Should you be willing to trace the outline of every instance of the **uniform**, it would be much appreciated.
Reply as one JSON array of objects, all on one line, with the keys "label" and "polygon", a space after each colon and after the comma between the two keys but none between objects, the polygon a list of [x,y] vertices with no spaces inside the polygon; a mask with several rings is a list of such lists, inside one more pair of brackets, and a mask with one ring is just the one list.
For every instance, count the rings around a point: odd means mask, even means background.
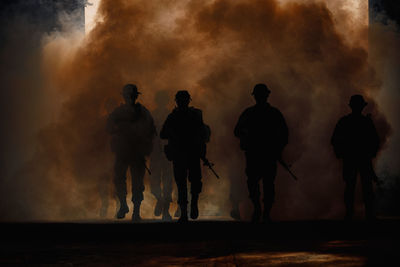
[{"label": "uniform", "polygon": [[151,114],[141,103],[136,103],[132,105],[124,104],[116,108],[110,115],[108,119],[108,129],[112,136],[111,147],[115,155],[114,174],[114,182],[117,196],[121,203],[126,203],[127,188],[126,187],[126,172],[129,167],[132,178],[132,202],[139,205],[143,199],[144,186],[143,179],[145,172],[145,157],[151,154],[153,143],[153,139],[156,133],[154,123]]},{"label": "uniform", "polygon": [[373,205],[374,195],[372,183],[376,176],[372,164],[372,158],[375,157],[379,147],[379,138],[376,129],[372,120],[369,116],[365,116],[360,113],[356,115],[352,113],[340,119],[336,126],[331,140],[335,153],[338,158],[343,160],[343,178],[346,184],[344,196],[344,200],[346,208],[346,218],[349,219],[353,216],[355,187],[357,178],[357,173],[360,173],[365,209],[367,218],[373,218]]},{"label": "uniform", "polygon": [[288,129],[284,118],[279,110],[271,106],[269,103],[265,102],[253,106],[246,109],[241,115],[235,128],[234,133],[236,137],[240,138],[240,143],[241,149],[245,151],[247,183],[249,192],[249,196],[255,205],[259,202],[260,194],[259,181],[263,178],[264,204],[264,209],[268,214],[274,201],[275,192],[274,187],[275,178],[277,170],[277,162],[283,149],[288,142]]}]

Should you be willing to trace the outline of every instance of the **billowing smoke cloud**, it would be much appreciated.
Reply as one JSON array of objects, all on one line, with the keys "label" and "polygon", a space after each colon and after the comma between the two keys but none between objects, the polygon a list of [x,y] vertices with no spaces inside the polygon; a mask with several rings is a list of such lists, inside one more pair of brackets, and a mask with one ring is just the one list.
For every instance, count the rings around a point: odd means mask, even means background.
[{"label": "billowing smoke cloud", "polygon": [[[46,219],[55,220],[93,218],[97,215],[99,207],[99,185],[108,186],[112,175],[112,158],[105,129],[105,121],[109,104],[121,99],[121,87],[127,83],[136,83],[143,93],[139,100],[151,110],[155,108],[154,97],[158,90],[167,90],[172,98],[176,90],[187,89],[192,94],[193,105],[203,110],[205,122],[213,129],[208,151],[222,177],[219,182],[204,169],[204,191],[200,199],[201,214],[228,216],[230,200],[242,201],[241,210],[246,214],[247,189],[245,183],[243,156],[237,140],[233,137],[233,128],[238,117],[245,107],[252,105],[251,90],[255,83],[265,83],[273,90],[269,102],[281,110],[287,121],[290,133],[289,144],[283,156],[291,163],[300,180],[295,184],[283,169],[278,169],[277,186],[277,199],[272,216],[277,219],[298,219],[335,218],[341,216],[343,183],[340,177],[340,164],[334,157],[330,144],[330,136],[339,117],[349,112],[347,104],[351,94],[362,93],[369,102],[368,109],[377,125],[383,145],[390,132],[390,127],[374,98],[382,85],[380,79],[368,61],[366,25],[357,24],[350,30],[344,26],[349,24],[343,10],[335,10],[342,20],[337,26],[332,12],[325,4],[315,1],[289,2],[282,4],[274,0],[232,1],[223,0],[207,1],[142,1],[102,0],[99,9],[101,20],[79,46],[70,48],[71,38],[58,35],[47,38],[43,48],[42,70],[47,78],[47,88],[55,88],[51,122],[40,130],[33,157],[13,178],[13,194],[3,192],[5,219]],[[151,217],[153,198],[146,193],[143,213],[144,217]],[[356,33],[351,37],[344,35],[350,32]]]}]

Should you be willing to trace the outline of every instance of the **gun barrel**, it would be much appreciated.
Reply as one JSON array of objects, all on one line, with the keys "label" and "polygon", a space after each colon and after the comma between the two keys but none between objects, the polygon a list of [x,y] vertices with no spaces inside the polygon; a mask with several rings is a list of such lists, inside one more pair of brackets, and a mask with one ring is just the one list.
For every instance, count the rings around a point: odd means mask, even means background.
[{"label": "gun barrel", "polygon": [[281,158],[278,161],[283,167],[291,176],[293,179],[297,181],[298,179],[296,175],[294,175],[294,174],[291,170],[287,163]]},{"label": "gun barrel", "polygon": [[217,178],[217,179],[221,178],[219,176],[211,166],[209,166],[210,169],[214,174]]},{"label": "gun barrel", "polygon": [[205,166],[207,166],[213,173],[216,177],[217,179],[221,178],[219,176],[213,168],[212,166],[214,165],[208,161],[209,160],[205,158],[203,159],[202,159]]}]

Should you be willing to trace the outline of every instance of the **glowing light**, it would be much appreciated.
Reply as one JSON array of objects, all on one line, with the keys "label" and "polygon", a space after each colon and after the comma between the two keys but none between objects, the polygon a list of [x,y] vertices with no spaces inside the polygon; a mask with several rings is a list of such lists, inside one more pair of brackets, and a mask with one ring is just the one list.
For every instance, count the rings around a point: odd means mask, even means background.
[{"label": "glowing light", "polygon": [[94,28],[98,19],[97,15],[97,11],[101,0],[90,0],[88,5],[86,6],[85,11],[85,32],[88,33]]}]

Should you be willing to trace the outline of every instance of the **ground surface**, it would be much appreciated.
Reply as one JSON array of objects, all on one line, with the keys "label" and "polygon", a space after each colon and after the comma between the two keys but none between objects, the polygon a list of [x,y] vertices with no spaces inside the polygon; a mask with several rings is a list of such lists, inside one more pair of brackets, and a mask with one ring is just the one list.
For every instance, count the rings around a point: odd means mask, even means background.
[{"label": "ground surface", "polygon": [[16,224],[6,223],[0,224],[0,265],[9,266],[31,265],[80,266],[233,266],[289,266],[293,265],[312,266],[363,266],[367,265],[388,266],[400,266],[399,254],[400,220],[392,219],[369,224],[359,221],[348,224],[338,221],[276,222],[269,225],[222,221],[197,221],[182,225],[175,223],[163,223],[155,221],[146,221],[142,223],[113,222],[103,223],[20,223]]}]

